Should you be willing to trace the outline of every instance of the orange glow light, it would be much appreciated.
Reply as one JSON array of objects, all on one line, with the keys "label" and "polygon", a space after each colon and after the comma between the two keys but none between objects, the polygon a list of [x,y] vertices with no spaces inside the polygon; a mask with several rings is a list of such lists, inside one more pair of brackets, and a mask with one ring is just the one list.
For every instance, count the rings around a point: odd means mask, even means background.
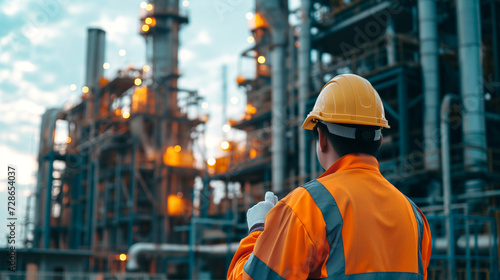
[{"label": "orange glow light", "polygon": [[210,158],[207,160],[207,164],[210,166],[214,166],[216,163],[216,162],[215,158]]},{"label": "orange glow light", "polygon": [[154,7],[153,6],[152,4],[147,4],[146,9],[148,11],[152,11]]},{"label": "orange glow light", "polygon": [[251,104],[247,104],[246,108],[246,112],[249,114],[255,114],[257,111],[257,109],[253,106]]},{"label": "orange glow light", "polygon": [[178,153],[179,152],[180,152],[182,148],[181,147],[180,145],[175,145],[174,147],[174,151]]},{"label": "orange glow light", "polygon": [[220,145],[220,148],[225,151],[229,150],[230,147],[230,143],[227,141],[222,141]]},{"label": "orange glow light", "polygon": [[68,144],[71,143],[72,140],[70,136],[69,138],[68,136],[67,141]]},{"label": "orange glow light", "polygon": [[256,158],[257,154],[257,153],[256,149],[251,149],[249,153],[250,158],[252,159]]},{"label": "orange glow light", "polygon": [[122,254],[119,255],[120,262],[121,261],[126,261],[127,259],[127,255],[122,253]]},{"label": "orange glow light", "polygon": [[167,203],[167,210],[169,215],[172,216],[177,216],[182,215],[182,214],[184,211],[184,204],[183,200],[179,196],[172,194],[168,196]]},{"label": "orange glow light", "polygon": [[122,116],[124,119],[128,119],[130,117],[130,113],[128,112],[123,112]]},{"label": "orange glow light", "polygon": [[147,26],[146,24],[142,26],[142,31],[144,32],[148,32],[150,28],[148,24]]}]

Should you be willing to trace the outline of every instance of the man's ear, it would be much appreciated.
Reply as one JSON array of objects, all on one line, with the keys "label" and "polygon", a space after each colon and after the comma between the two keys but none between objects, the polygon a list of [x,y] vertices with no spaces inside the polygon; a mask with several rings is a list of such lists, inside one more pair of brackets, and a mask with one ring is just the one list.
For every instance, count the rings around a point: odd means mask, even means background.
[{"label": "man's ear", "polygon": [[320,145],[321,152],[327,152],[328,150],[328,139],[327,135],[323,130],[318,127],[317,126],[318,135],[319,147]]}]

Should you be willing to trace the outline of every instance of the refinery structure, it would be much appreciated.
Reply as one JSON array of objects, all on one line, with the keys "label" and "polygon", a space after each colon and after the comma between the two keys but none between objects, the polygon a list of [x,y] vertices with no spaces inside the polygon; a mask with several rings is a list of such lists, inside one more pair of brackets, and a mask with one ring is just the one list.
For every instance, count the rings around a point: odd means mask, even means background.
[{"label": "refinery structure", "polygon": [[[291,10],[287,0],[255,0],[255,12],[249,24],[253,45],[241,53],[240,62],[255,66],[255,73],[240,73],[236,81],[248,98],[244,118],[227,120],[232,129],[243,131],[247,134],[243,142],[227,139],[222,156],[197,165],[194,147],[205,131],[206,115],[187,116],[188,107],[198,108],[202,100],[195,89],[182,89],[177,87],[179,34],[189,18],[179,9],[179,0],[150,0],[141,18],[141,32],[147,43],[148,68],[122,70],[110,81],[103,79],[105,33],[98,29],[88,29],[85,77],[86,85],[81,102],[70,108],[49,109],[43,116],[41,128],[33,239],[27,248],[19,251],[19,270],[71,279],[73,272],[106,279],[114,273],[142,275],[145,279],[223,279],[239,241],[247,232],[245,214],[247,209],[262,199],[266,190],[272,190],[281,198],[298,186],[321,175],[322,169],[316,158],[314,136],[300,127],[323,85],[337,74],[355,73],[368,79],[381,96],[391,129],[383,129],[383,144],[378,157],[382,174],[422,209],[429,221],[433,237],[433,251],[428,273],[430,279],[499,279],[500,159],[500,0],[301,0],[299,8]],[[57,121],[65,121],[69,137],[65,145],[55,145],[54,138]],[[215,183],[225,185],[225,197],[216,205],[211,186]],[[178,105],[182,96],[185,106]],[[197,190],[195,180],[202,186]]]}]

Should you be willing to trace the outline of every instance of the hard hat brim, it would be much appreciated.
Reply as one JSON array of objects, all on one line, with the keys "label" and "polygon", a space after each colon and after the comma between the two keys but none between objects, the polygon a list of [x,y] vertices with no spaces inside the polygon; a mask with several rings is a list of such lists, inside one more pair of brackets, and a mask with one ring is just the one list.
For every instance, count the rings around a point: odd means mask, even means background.
[{"label": "hard hat brim", "polygon": [[355,120],[346,118],[346,119],[330,117],[331,118],[319,115],[314,113],[316,112],[310,112],[302,125],[302,128],[308,130],[313,130],[319,120],[332,123],[346,124],[363,125],[380,127],[385,128],[390,128],[386,121],[381,123],[374,121],[367,121]]}]

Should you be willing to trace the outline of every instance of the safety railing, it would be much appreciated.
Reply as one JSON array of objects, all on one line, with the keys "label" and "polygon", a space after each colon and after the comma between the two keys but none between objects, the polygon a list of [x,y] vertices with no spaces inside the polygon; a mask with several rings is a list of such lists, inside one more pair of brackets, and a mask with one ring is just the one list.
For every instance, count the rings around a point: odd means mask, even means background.
[{"label": "safety railing", "polygon": [[376,71],[402,63],[409,64],[418,64],[419,43],[417,39],[404,34],[396,34],[391,36],[384,36],[364,44],[357,46],[345,51],[342,55],[333,58],[330,63],[322,65],[321,73],[336,75],[346,73],[356,73],[360,75],[367,75],[371,72]]},{"label": "safety railing", "polygon": [[428,215],[427,218],[432,233],[433,245],[430,265],[428,271],[429,279],[498,279],[498,240],[496,220],[492,217],[474,216],[459,214],[452,214],[448,216],[444,215]]},{"label": "safety railing", "polygon": [[[450,162],[452,174],[457,174],[466,175],[463,171],[474,173],[477,170],[481,169],[483,173],[496,173],[500,172],[500,149],[493,148],[489,147],[487,148],[461,144],[458,144],[450,146]],[[407,179],[427,172],[425,165],[425,152],[419,149],[412,151],[405,157],[398,157],[384,160],[380,160],[380,169],[383,175],[390,181],[398,181]],[[464,149],[469,149],[475,151],[480,151],[484,153],[485,160],[481,166],[479,165],[469,166],[464,163]],[[435,157],[435,161],[430,163],[439,167],[441,164],[441,160],[439,156]],[[438,149],[434,152],[440,154],[442,150]]]}]

